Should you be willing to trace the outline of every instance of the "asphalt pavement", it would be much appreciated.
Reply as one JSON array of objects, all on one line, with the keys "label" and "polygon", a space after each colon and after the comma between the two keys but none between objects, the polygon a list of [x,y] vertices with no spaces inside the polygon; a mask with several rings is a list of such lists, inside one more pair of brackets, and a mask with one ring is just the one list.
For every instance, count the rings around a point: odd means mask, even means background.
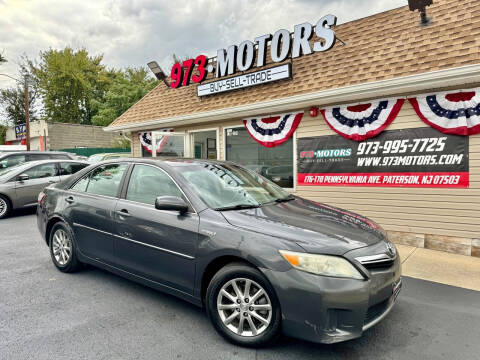
[{"label": "asphalt pavement", "polygon": [[404,286],[396,306],[385,320],[365,333],[362,338],[334,345],[320,345],[283,337],[278,344],[269,348],[256,350],[237,347],[225,342],[213,329],[202,310],[181,300],[97,269],[89,268],[76,274],[64,274],[56,270],[50,260],[48,249],[38,233],[34,211],[20,211],[10,218],[0,221],[0,359],[70,359],[196,359],[421,359],[480,360],[480,292],[472,291],[411,278],[404,278]]}]

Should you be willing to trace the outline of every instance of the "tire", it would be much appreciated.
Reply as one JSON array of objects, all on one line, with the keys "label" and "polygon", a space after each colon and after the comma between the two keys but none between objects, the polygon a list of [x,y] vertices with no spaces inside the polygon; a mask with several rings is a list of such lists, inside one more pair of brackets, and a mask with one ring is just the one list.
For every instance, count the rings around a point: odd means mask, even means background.
[{"label": "tire", "polygon": [[[207,314],[217,332],[229,341],[237,345],[248,347],[261,347],[271,344],[277,340],[280,335],[281,325],[281,311],[279,303],[273,288],[267,280],[256,268],[240,263],[232,263],[219,270],[211,280],[206,293],[206,306]],[[265,292],[261,295],[255,298],[255,294],[261,289]],[[250,290],[246,293],[247,282]],[[240,299],[240,305],[236,301]],[[240,293],[240,296],[234,295]],[[241,322],[243,318],[243,327]],[[237,292],[234,284],[236,284]]]},{"label": "tire", "polygon": [[0,195],[0,219],[2,219],[6,218],[10,214],[12,207],[9,199],[6,197],[2,195]]},{"label": "tire", "polygon": [[51,258],[54,265],[61,271],[67,273],[78,271],[80,269],[81,265],[77,258],[76,251],[76,245],[73,233],[68,225],[62,222],[54,224],[49,236],[49,245]]}]

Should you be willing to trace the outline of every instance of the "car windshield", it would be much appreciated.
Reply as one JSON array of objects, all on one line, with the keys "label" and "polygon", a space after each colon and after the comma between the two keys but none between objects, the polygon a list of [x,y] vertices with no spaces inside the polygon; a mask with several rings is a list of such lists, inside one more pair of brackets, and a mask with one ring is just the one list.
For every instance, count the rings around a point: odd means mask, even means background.
[{"label": "car windshield", "polygon": [[101,155],[96,154],[98,155],[91,155],[88,159],[89,162],[99,162],[103,160],[103,156],[105,155],[99,154]]},{"label": "car windshield", "polygon": [[290,200],[292,197],[289,193],[252,171],[233,164],[228,164],[200,163],[195,165],[179,166],[177,169],[181,174],[193,188],[204,202],[210,207],[217,210],[225,210],[258,207],[270,203]]}]

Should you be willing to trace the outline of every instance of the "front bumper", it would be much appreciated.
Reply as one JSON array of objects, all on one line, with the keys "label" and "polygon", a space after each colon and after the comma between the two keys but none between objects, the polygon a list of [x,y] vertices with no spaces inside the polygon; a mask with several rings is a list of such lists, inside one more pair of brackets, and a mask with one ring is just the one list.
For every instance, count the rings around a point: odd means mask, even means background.
[{"label": "front bumper", "polygon": [[368,280],[361,280],[327,277],[315,275],[292,269],[285,272],[279,272],[263,269],[264,273],[276,290],[282,311],[282,326],[284,334],[305,340],[321,343],[335,343],[360,337],[364,331],[381,321],[392,309],[402,285],[400,260],[398,256],[390,268],[369,272]]}]

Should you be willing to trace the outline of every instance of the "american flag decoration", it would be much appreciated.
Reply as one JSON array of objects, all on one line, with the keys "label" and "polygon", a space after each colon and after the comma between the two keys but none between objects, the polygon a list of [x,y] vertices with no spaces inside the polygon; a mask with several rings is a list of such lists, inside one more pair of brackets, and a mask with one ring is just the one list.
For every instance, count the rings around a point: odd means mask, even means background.
[{"label": "american flag decoration", "polygon": [[457,90],[453,92],[443,92],[435,94],[428,94],[420,95],[408,99],[420,118],[427,124],[443,133],[461,135],[466,136],[480,133],[480,88],[465,90]]},{"label": "american flag decoration", "polygon": [[372,101],[368,103],[343,105],[328,107],[321,110],[322,115],[329,126],[336,132],[345,138],[357,141],[363,141],[369,138],[375,137],[388,127],[397,116],[405,100],[402,98],[389,98],[385,99]]},{"label": "american flag decoration", "polygon": [[294,133],[303,117],[304,112],[303,112],[281,114],[262,118],[256,117],[243,120],[244,125],[252,138],[260,144],[268,148],[279,146],[288,140]]},{"label": "american flag decoration", "polygon": [[[150,132],[141,132],[143,133],[139,133],[139,138],[142,146],[145,150],[151,154],[152,154],[152,133]],[[168,140],[169,136],[163,136],[160,142],[158,142],[157,147],[157,153],[161,153],[166,144]],[[157,131],[159,132],[173,132],[173,128],[169,128],[167,129],[163,129]],[[158,136],[156,140],[159,140]]]}]

